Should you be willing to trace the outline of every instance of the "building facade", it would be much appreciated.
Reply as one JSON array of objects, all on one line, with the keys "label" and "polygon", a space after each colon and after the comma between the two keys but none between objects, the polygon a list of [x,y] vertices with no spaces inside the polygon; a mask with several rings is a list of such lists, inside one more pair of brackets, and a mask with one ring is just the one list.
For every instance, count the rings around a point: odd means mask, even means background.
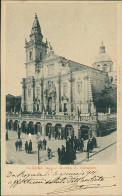
[{"label": "building facade", "polygon": [[[95,91],[101,91],[104,86],[105,80],[108,75],[105,69],[96,69],[95,63],[93,66],[94,68],[69,60],[64,57],[56,55],[47,40],[43,43],[43,37],[37,15],[35,15],[35,19],[33,23],[29,43],[25,39],[26,62],[26,78],[23,78],[22,85],[23,92],[22,95],[22,111],[35,112],[46,112],[49,114],[57,113],[55,114],[74,113],[80,112],[82,114],[95,113],[96,111],[93,99],[93,95]],[[112,61],[108,62],[105,62],[107,67],[112,70]],[[104,46],[100,46],[101,53],[105,52]]]},{"label": "building facade", "polygon": [[[110,57],[106,54],[105,47],[102,42],[102,44],[100,47],[100,52],[94,63],[92,67],[87,66],[70,60],[58,55],[56,55],[52,47],[48,41],[44,42],[42,33],[38,18],[35,14],[35,18],[33,23],[29,41],[25,40],[25,44],[26,60],[25,64],[26,66],[26,77],[22,79],[22,87],[21,110],[21,114],[16,115],[12,114],[7,116],[8,128],[16,130],[19,126],[23,132],[27,133],[36,134],[39,130],[41,134],[48,136],[49,131],[54,138],[55,132],[60,131],[62,138],[66,138],[68,136],[74,135],[80,138],[86,139],[94,135],[101,135],[100,132],[103,131],[103,126],[99,132],[99,128],[98,121],[103,121],[107,122],[109,118],[108,114],[100,116],[96,115],[96,108],[94,102],[95,95],[100,92],[105,86],[107,81],[109,81],[109,76],[113,68],[113,63]],[[111,124],[117,120],[113,119],[108,125]]]}]

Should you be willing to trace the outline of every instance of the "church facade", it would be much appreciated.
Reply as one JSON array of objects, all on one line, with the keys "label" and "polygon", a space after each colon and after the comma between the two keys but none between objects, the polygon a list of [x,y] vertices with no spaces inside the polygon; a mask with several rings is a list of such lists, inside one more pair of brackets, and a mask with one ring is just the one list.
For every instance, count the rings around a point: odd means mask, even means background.
[{"label": "church facade", "polygon": [[92,67],[87,66],[70,60],[64,57],[56,55],[53,50],[52,46],[47,41],[43,43],[43,37],[37,15],[35,17],[32,28],[29,41],[25,40],[26,62],[26,78],[22,78],[22,100],[21,105],[22,111],[33,112],[38,112],[50,114],[68,114],[72,113],[75,114],[80,113],[81,115],[88,114],[96,114],[96,109],[94,103],[94,96],[95,92],[99,92],[103,89],[105,82],[108,77],[108,72],[111,72],[112,70],[113,63],[110,57],[108,57],[105,51],[105,47],[102,42],[102,44],[100,47],[100,53]]}]

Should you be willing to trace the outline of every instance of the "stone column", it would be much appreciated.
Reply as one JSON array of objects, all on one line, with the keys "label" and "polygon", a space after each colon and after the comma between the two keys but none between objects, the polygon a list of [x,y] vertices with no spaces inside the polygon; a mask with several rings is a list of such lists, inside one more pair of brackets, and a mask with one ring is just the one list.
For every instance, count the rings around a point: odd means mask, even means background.
[{"label": "stone column", "polygon": [[40,111],[43,112],[44,103],[43,102],[43,79],[41,79],[40,86],[41,95],[40,102],[40,107],[41,105]]},{"label": "stone column", "polygon": [[74,80],[71,72],[70,74],[70,79],[69,77],[70,87],[70,97],[69,101],[70,105],[70,111],[68,112],[73,112],[73,84]]},{"label": "stone column", "polygon": [[56,113],[60,112],[62,108],[61,105],[61,75],[59,74],[56,86],[56,93],[57,97],[56,102]]},{"label": "stone column", "polygon": [[57,80],[56,87],[56,113],[59,113],[59,80]]},{"label": "stone column", "polygon": [[45,135],[45,123],[41,123],[42,131],[42,135]]},{"label": "stone column", "polygon": [[85,75],[84,80],[84,100],[83,98],[84,102],[82,106],[83,108],[83,113],[88,113],[88,77],[89,76]]},{"label": "stone column", "polygon": [[31,85],[33,94],[32,100],[33,106],[32,110],[35,111],[36,107],[35,109],[35,81],[33,77],[32,83],[32,87]]},{"label": "stone column", "polygon": [[25,92],[26,88],[25,83],[25,78],[23,78],[22,85],[22,102],[21,103],[22,111],[25,111],[26,109],[25,107],[26,103],[26,99],[25,101],[26,97]]}]

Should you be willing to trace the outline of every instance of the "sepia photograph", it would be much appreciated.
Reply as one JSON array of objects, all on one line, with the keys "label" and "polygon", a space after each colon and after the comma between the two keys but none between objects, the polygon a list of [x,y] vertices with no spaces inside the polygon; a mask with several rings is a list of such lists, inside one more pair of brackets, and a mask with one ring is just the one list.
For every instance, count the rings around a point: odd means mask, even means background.
[{"label": "sepia photograph", "polygon": [[28,165],[108,165],[117,163],[117,5],[106,3],[97,4],[89,3],[82,3],[74,4],[70,2],[64,3],[32,3],[28,4],[20,2],[21,3],[8,3],[6,7],[6,96],[6,107],[5,105],[6,115],[5,122],[6,126],[5,135],[6,157],[6,164]]}]

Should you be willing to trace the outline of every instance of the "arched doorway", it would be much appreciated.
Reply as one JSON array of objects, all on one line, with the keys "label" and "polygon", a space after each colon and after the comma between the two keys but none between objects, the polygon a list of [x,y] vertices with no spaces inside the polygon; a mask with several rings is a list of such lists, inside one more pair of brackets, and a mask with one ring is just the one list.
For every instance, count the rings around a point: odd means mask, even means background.
[{"label": "arched doorway", "polygon": [[35,125],[35,133],[36,135],[38,131],[41,135],[42,133],[42,129],[40,121],[39,123],[38,121]]},{"label": "arched doorway", "polygon": [[79,138],[83,138],[83,140],[87,140],[89,137],[90,131],[90,127],[87,125],[82,125],[79,130]]},{"label": "arched doorway", "polygon": [[21,125],[22,131],[22,132],[27,133],[27,130],[28,126],[27,128],[27,122],[25,121],[23,121]]},{"label": "arched doorway", "polygon": [[59,134],[61,137],[62,133],[62,125],[60,124],[56,124],[55,127],[55,136],[57,137]]},{"label": "arched doorway", "polygon": [[29,134],[30,132],[33,136],[34,134],[34,124],[31,120],[28,124],[28,129],[27,133]]},{"label": "arched doorway", "polygon": [[18,123],[17,119],[14,123],[14,126],[13,127],[16,132],[18,129]]},{"label": "arched doorway", "polygon": [[71,137],[72,134],[74,137],[74,130],[73,126],[69,124],[70,125],[66,125],[65,128],[65,138],[70,137]]},{"label": "arched doorway", "polygon": [[47,137],[50,132],[51,134],[51,130],[52,124],[51,123],[47,123],[46,126],[46,135]]}]

